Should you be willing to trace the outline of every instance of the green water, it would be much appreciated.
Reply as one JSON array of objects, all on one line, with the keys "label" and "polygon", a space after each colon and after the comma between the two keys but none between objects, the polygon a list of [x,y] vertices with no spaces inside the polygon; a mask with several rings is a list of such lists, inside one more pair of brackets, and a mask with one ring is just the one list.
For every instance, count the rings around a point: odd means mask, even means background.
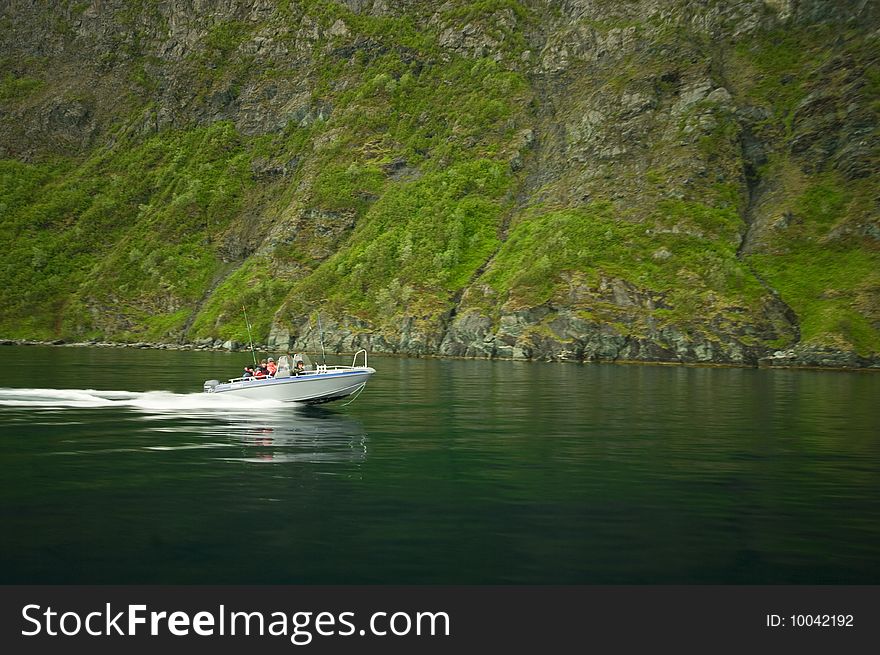
[{"label": "green water", "polygon": [[861,373],[369,358],[378,372],[354,404],[310,408],[210,402],[200,391],[203,379],[234,376],[247,359],[242,354],[27,347],[2,347],[0,365],[8,376],[0,395],[0,583],[880,583],[880,375]]}]

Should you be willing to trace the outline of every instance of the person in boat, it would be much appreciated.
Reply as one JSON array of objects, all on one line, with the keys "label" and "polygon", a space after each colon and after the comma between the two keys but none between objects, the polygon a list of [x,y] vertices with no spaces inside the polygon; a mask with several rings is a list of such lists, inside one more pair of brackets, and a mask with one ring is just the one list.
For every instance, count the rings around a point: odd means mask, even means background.
[{"label": "person in boat", "polygon": [[253,370],[250,366],[247,365],[244,367],[244,371],[242,375],[243,378],[250,378],[254,375],[254,371]]},{"label": "person in boat", "polygon": [[267,360],[263,359],[258,366],[255,371],[255,377],[259,379],[263,378],[268,377]]},{"label": "person in boat", "polygon": [[269,376],[274,377],[277,371],[277,366],[273,358],[269,357],[267,363],[266,368]]},{"label": "person in boat", "polygon": [[300,359],[296,361],[295,368],[295,375],[301,375],[305,373],[305,366],[303,361],[304,360]]}]

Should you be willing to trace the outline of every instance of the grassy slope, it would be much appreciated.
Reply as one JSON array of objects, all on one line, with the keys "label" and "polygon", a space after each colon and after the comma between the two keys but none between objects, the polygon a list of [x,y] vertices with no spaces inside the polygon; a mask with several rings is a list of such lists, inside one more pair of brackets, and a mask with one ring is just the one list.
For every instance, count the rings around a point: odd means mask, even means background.
[{"label": "grassy slope", "polygon": [[[793,155],[787,144],[799,134],[795,119],[799,106],[814,93],[840,96],[846,87],[855,88],[856,100],[874,114],[872,139],[880,136],[880,71],[880,43],[857,32],[820,26],[793,31],[771,31],[738,46],[732,58],[745,101],[769,108],[769,116],[759,128],[774,146],[761,173],[770,185],[781,190],[772,200],[770,213],[788,219],[769,235],[768,242],[747,260],[796,312],[800,320],[802,342],[817,346],[853,350],[863,355],[880,354],[880,246],[877,239],[849,226],[877,223],[877,182],[873,176],[848,179],[830,165],[818,163],[812,151],[803,156]],[[843,70],[826,73],[822,70],[842,58],[848,60]],[[839,107],[836,118],[842,118],[844,109]],[[846,138],[845,127],[837,138]],[[814,169],[808,176],[803,169]]]},{"label": "grassy slope", "polygon": [[[763,291],[748,267],[753,266],[799,314],[804,340],[855,347],[863,353],[880,352],[880,335],[871,321],[880,269],[877,250],[860,237],[828,242],[826,235],[861,209],[875,186],[869,179],[850,183],[831,173],[808,177],[782,194],[780,203],[804,219],[779,238],[774,249],[737,259],[735,235],[741,231],[742,198],[721,185],[697,200],[658,199],[636,218],[600,199],[590,207],[536,206],[517,211],[512,200],[521,180],[506,163],[516,154],[516,134],[533,122],[534,93],[526,76],[487,59],[448,55],[438,45],[438,28],[417,29],[408,18],[358,16],[333,3],[305,3],[305,11],[327,30],[338,18],[371,46],[353,51],[315,44],[310,75],[314,101],[333,105],[331,117],[262,136],[244,136],[227,122],[121,137],[79,159],[54,159],[31,164],[0,161],[0,233],[12,246],[0,266],[0,334],[13,337],[102,336],[120,339],[174,338],[189,327],[188,337],[244,338],[240,306],[250,306],[259,334],[265,336],[274,312],[291,321],[317,302],[391,328],[405,315],[430,324],[450,309],[458,293],[490,262],[482,279],[500,299],[520,305],[537,305],[558,295],[564,273],[613,275],[670,295],[672,310],[657,310],[657,320],[678,323],[697,313],[721,312],[728,306],[755,306]],[[807,90],[810,57],[821,57],[829,46],[801,49],[804,37],[828,44],[828,36],[805,34],[787,45],[772,37],[736,49],[732,58],[746,97],[770,107],[777,143],[784,143],[792,111]],[[252,61],[238,49],[257,27],[240,21],[218,23],[186,66],[202,101],[223,81],[238,84],[289,74],[275,68],[248,67]],[[265,243],[245,261],[224,255],[225,248],[254,221],[267,225],[299,220],[296,243]],[[445,20],[459,26],[476,19],[492,25],[492,12],[511,9],[522,27],[537,19],[516,3],[499,0],[446,9]],[[39,76],[0,71],[0,102],[15,105],[46,89]],[[290,176],[264,183],[251,174],[254,161],[289,161],[296,157],[302,162]],[[300,218],[306,210],[348,217],[354,228],[329,235]],[[526,48],[521,32],[489,27],[510,62]],[[151,58],[141,55],[130,62],[132,82],[149,92]],[[701,237],[647,230],[678,224],[698,227]],[[273,20],[298,24],[300,8],[290,3]],[[769,166],[790,170],[790,158],[781,145]],[[666,261],[653,256],[661,246],[673,255]],[[394,162],[404,162],[404,175],[395,175]],[[795,80],[778,85],[783,73]]]},{"label": "grassy slope", "polygon": [[[233,128],[221,122],[208,127],[182,132],[169,132],[140,143],[118,146],[112,151],[99,151],[83,162],[66,162],[29,166],[9,161],[2,163],[2,195],[12,200],[6,207],[2,226],[4,238],[15,245],[0,264],[4,284],[0,290],[4,312],[0,329],[11,336],[94,335],[109,329],[123,339],[136,333],[158,337],[179,326],[186,315],[179,310],[198,299],[218,264],[211,239],[235,217],[248,187],[247,156]],[[87,311],[88,304],[98,308],[100,316]]]}]

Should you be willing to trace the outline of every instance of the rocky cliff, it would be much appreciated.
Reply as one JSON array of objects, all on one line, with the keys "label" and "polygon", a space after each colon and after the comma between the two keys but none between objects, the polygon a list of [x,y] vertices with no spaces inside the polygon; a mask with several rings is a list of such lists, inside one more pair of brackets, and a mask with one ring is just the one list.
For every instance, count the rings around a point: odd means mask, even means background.
[{"label": "rocky cliff", "polygon": [[479,357],[875,366],[880,362],[880,207],[877,174],[880,149],[880,8],[863,0],[697,0],[424,2],[419,0],[280,1],[99,0],[77,3],[6,2],[0,20],[0,227],[9,249],[0,267],[0,337],[185,341],[245,339],[242,305],[255,320],[258,338],[279,349],[315,347],[320,327],[331,349]]}]

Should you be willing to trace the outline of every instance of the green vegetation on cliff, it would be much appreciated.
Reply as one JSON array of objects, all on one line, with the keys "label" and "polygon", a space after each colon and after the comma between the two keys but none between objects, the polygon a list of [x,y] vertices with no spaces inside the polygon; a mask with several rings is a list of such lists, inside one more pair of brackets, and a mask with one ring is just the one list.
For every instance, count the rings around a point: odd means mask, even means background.
[{"label": "green vegetation on cliff", "polygon": [[237,214],[250,183],[247,169],[248,157],[234,128],[227,123],[216,123],[208,127],[181,132],[170,131],[138,143],[100,150],[83,162],[30,166],[5,161],[1,180],[4,205],[3,238],[15,245],[0,264],[4,284],[0,290],[0,301],[5,310],[0,329],[12,336],[51,337],[60,333],[95,336],[106,333],[108,325],[121,339],[141,335],[158,338],[169,335],[183,324],[219,266],[214,240]]},{"label": "green vegetation on cliff", "polygon": [[[546,338],[532,356],[551,357],[577,340],[585,358],[597,335],[615,342],[618,357],[745,361],[797,343],[876,358],[880,350],[880,231],[877,208],[879,40],[860,25],[858,3],[840,2],[833,15],[809,6],[786,17],[756,1],[743,6],[754,18],[734,20],[719,7],[703,7],[701,22],[689,19],[684,4],[660,13],[651,2],[601,3],[575,16],[540,2],[488,1],[394,8],[378,2],[288,2],[197,14],[181,32],[178,3],[123,3],[96,11],[72,7],[50,17],[37,4],[5,16],[0,69],[0,234],[10,246],[0,266],[0,337],[148,340],[238,339],[246,335],[240,307],[247,306],[261,342],[275,329],[305,335],[313,312],[320,310],[339,347],[365,345],[405,352],[438,352],[444,339],[471,339],[488,355],[526,338],[511,322],[528,321]],[[581,318],[560,323],[560,310]]]}]

